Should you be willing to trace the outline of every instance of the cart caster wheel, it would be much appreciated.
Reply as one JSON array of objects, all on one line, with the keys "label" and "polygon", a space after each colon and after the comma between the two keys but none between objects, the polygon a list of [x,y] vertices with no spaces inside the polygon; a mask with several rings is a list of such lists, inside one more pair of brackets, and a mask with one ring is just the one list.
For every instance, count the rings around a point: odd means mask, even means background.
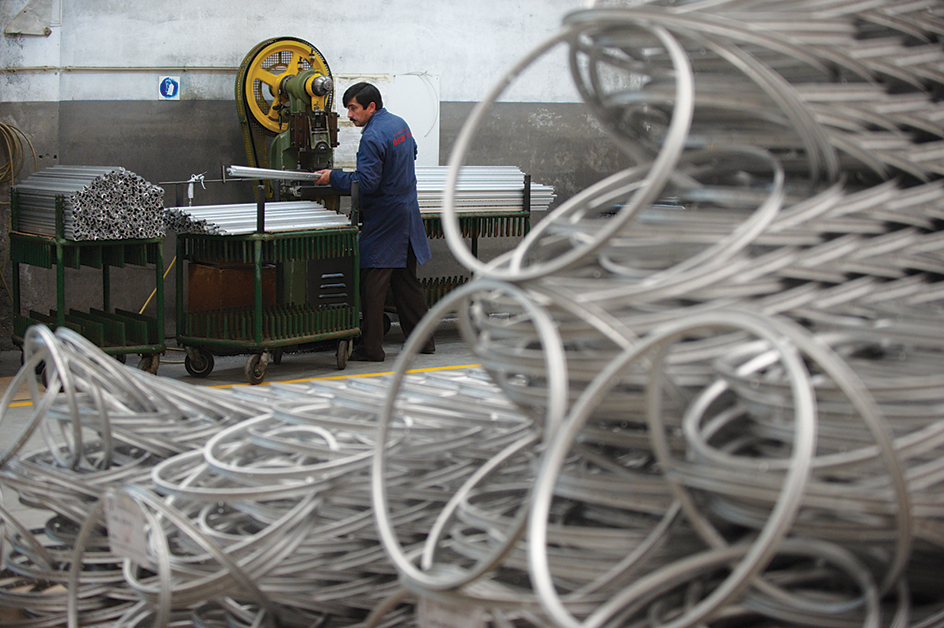
[{"label": "cart caster wheel", "polygon": [[[41,361],[34,367],[34,372],[37,382],[41,383],[43,387],[47,387],[47,376],[45,366],[45,362]],[[21,347],[20,354],[20,366],[22,367],[25,363],[25,356]]]},{"label": "cart caster wheel", "polygon": [[387,313],[383,313],[383,332],[385,336],[390,330],[392,325],[392,321],[390,317]]},{"label": "cart caster wheel", "polygon": [[151,374],[156,374],[158,370],[160,362],[160,354],[153,354],[149,355],[143,355],[138,367],[140,370],[145,371]]},{"label": "cart caster wheel", "polygon": [[341,370],[345,369],[349,358],[353,349],[353,344],[351,340],[343,339],[338,342],[337,353],[336,351],[337,368]]},{"label": "cart caster wheel", "polygon": [[212,371],[214,367],[214,357],[208,352],[201,349],[194,349],[192,350],[187,350],[184,361],[185,368],[189,375],[198,378],[203,378],[208,376]]},{"label": "cart caster wheel", "polygon": [[245,367],[245,374],[248,382],[253,385],[260,384],[264,380],[269,359],[268,353],[250,355]]},{"label": "cart caster wheel", "polygon": [[122,353],[123,354],[115,354],[114,357],[118,362],[122,364],[126,364],[127,360],[127,355]]},{"label": "cart caster wheel", "polygon": [[[45,361],[41,361],[34,367],[34,374],[37,382],[42,384],[44,388],[48,387],[48,377],[46,371],[46,366]],[[25,356],[21,347],[20,352],[20,366],[22,367],[25,363]]]},{"label": "cart caster wheel", "polygon": [[274,349],[271,353],[272,357],[271,358],[272,363],[277,365],[281,364],[283,353],[283,348],[279,347]]}]

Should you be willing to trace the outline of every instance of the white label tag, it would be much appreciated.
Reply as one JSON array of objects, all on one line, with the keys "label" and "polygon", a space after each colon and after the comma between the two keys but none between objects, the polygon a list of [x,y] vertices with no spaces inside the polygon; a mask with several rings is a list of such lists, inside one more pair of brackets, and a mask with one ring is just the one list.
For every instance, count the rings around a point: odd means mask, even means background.
[{"label": "white label tag", "polygon": [[123,493],[119,494],[109,491],[105,497],[105,513],[109,544],[112,553],[148,565],[150,561],[147,555],[146,524],[144,513],[131,497]]},{"label": "white label tag", "polygon": [[463,604],[424,597],[419,597],[419,623],[422,628],[484,628],[486,624],[485,619],[485,613],[483,608],[469,604]]}]

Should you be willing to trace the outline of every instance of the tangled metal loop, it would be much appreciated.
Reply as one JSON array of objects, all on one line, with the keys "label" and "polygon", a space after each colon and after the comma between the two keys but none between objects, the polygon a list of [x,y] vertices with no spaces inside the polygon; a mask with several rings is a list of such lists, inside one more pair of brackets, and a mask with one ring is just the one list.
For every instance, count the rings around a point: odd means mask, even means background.
[{"label": "tangled metal loop", "polygon": [[[513,251],[485,263],[466,250],[448,194],[442,221],[451,251],[476,274],[460,298],[471,303],[456,316],[472,321],[477,303],[492,303],[496,292],[517,295],[501,309],[508,315],[479,317],[467,340],[504,393],[534,418],[562,408],[549,395],[567,390],[563,419],[536,423],[543,430],[490,458],[442,510],[422,552],[408,553],[386,509],[384,427],[376,445],[373,494],[382,538],[406,588],[422,599],[488,610],[494,624],[598,626],[799,625],[932,625],[944,600],[933,593],[926,567],[939,559],[944,538],[939,519],[943,342],[942,338],[944,130],[935,97],[942,87],[942,8],[936,3],[708,1],[600,3],[565,16],[563,28],[516,64],[475,109],[458,137],[450,162],[452,186],[479,131],[501,95],[539,59],[563,46],[577,91],[628,162],[612,175],[560,204]],[[397,375],[380,424],[396,420]],[[553,363],[544,349],[560,344],[566,359]],[[604,552],[591,539],[621,537]],[[477,535],[489,542],[475,552],[467,544]],[[549,316],[558,337],[538,331]],[[514,482],[501,471],[522,469]]]},{"label": "tangled metal loop", "polygon": [[[0,507],[11,549],[6,568],[18,578],[62,584],[66,593],[24,597],[0,587],[0,600],[31,611],[23,627],[114,621],[114,626],[412,626],[456,619],[494,626],[730,628],[772,626],[937,628],[944,619],[939,567],[944,554],[944,236],[944,122],[937,101],[944,83],[944,10],[938,1],[720,0],[644,2],[612,0],[566,15],[561,30],[516,64],[474,111],[456,142],[441,220],[451,249],[476,277],[440,300],[409,337],[390,376],[195,392],[190,388],[120,367],[69,331],[30,330],[15,387],[29,385],[36,415],[0,459],[0,482],[54,514],[42,531],[30,530]],[[465,249],[449,196],[477,131],[501,94],[539,58],[562,46],[577,91],[625,159],[610,176],[560,204],[514,250],[487,263]],[[449,317],[482,367],[408,374],[409,365],[443,318]],[[127,555],[114,550],[120,516],[138,523]],[[33,375],[44,363],[49,387],[41,394]],[[25,453],[32,435],[42,436],[46,450]]]}]

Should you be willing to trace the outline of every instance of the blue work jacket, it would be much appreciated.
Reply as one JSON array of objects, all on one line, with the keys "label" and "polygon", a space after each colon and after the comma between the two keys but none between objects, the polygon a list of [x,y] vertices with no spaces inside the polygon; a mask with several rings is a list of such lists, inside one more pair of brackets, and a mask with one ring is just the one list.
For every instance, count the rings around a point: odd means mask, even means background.
[{"label": "blue work jacket", "polygon": [[359,237],[360,267],[365,268],[406,268],[408,247],[412,246],[417,262],[423,264],[432,258],[417,200],[415,165],[417,146],[406,121],[382,108],[372,115],[363,129],[356,159],[356,170],[352,172],[333,170],[330,174],[331,188],[350,193],[352,181],[357,179],[363,225]]}]

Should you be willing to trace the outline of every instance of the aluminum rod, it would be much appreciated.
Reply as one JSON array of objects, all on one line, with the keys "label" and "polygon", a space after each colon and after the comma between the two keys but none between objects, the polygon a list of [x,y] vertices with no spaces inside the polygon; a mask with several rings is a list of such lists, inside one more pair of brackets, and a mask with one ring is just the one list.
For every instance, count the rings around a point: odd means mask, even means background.
[{"label": "aluminum rod", "polygon": [[304,171],[292,171],[273,169],[260,168],[245,166],[230,165],[225,167],[225,172],[228,176],[234,178],[252,179],[297,180],[313,180],[319,178],[316,173]]}]

